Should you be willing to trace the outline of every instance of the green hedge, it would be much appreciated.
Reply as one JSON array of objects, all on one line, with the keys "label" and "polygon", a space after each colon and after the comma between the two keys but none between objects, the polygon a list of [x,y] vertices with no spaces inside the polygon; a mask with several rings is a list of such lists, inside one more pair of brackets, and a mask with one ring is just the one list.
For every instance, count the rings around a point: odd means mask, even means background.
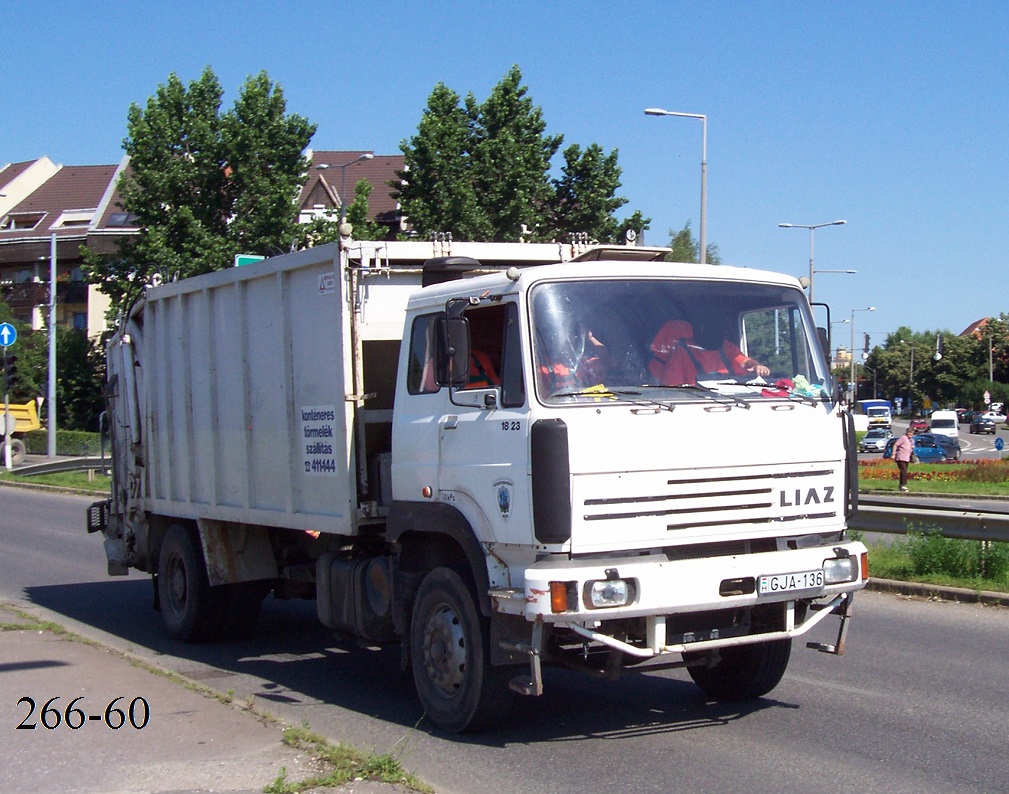
[{"label": "green hedge", "polygon": [[[98,455],[101,451],[101,443],[99,434],[91,432],[62,430],[56,429],[56,454],[71,456]],[[24,436],[28,453],[45,455],[48,451],[48,433],[44,429],[29,433]]]}]

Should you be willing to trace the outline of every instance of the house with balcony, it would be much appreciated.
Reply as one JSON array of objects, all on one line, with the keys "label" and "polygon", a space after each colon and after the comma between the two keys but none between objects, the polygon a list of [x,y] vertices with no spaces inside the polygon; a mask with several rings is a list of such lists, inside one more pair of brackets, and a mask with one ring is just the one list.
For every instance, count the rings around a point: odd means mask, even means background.
[{"label": "house with balcony", "polygon": [[50,304],[51,259],[56,256],[56,320],[61,325],[84,330],[91,336],[104,330],[108,298],[83,280],[81,246],[100,252],[114,252],[119,238],[137,231],[116,205],[115,184],[123,165],[63,166],[43,157],[37,160],[3,165],[0,169],[0,298],[11,307],[17,320],[37,329],[43,326]]},{"label": "house with balcony", "polygon": [[[36,329],[44,327],[50,304],[51,260],[56,255],[56,321],[61,325],[86,331],[92,337],[105,331],[108,297],[83,279],[81,247],[100,254],[115,254],[122,238],[139,233],[133,217],[119,206],[117,187],[121,175],[128,166],[128,157],[116,165],[64,166],[44,156],[34,161],[0,164],[0,300],[10,306],[16,319]],[[365,179],[372,184],[369,216],[388,228],[390,238],[396,235],[402,219],[390,186],[404,166],[402,155],[374,155],[361,151],[311,151],[305,152],[312,164],[298,198],[298,221],[307,222],[318,215],[337,217],[342,202],[351,203],[358,180]]]}]

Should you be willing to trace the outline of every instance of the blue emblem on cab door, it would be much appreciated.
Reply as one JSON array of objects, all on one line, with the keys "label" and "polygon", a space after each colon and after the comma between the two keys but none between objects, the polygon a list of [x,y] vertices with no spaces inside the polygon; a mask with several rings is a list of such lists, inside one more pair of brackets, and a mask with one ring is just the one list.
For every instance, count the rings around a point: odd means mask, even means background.
[{"label": "blue emblem on cab door", "polygon": [[496,492],[496,499],[499,512],[503,520],[507,521],[510,516],[512,500],[512,492],[513,484],[509,481],[499,481],[494,484]]}]

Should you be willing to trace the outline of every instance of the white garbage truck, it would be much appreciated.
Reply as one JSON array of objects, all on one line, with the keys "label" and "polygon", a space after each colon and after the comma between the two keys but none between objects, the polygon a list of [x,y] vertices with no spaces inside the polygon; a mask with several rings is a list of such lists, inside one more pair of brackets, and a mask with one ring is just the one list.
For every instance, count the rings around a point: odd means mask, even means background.
[{"label": "white garbage truck", "polygon": [[489,728],[505,717],[513,696],[542,694],[546,666],[563,666],[605,676],[682,666],[711,699],[749,699],[767,694],[784,676],[793,640],[831,617],[838,631],[806,645],[834,655],[842,653],[854,595],[869,578],[866,548],[846,533],[846,520],[857,507],[856,441],[851,416],[840,403],[806,297],[796,279],[761,270],[665,262],[666,249],[516,243],[366,242],[344,237],[340,242],[149,288],[108,344],[108,389],[113,481],[110,498],[89,506],[87,530],[102,533],[111,576],[136,569],[154,576],[156,605],[171,638],[197,642],[252,622],[264,598],[314,597],[323,624],[369,644],[398,643],[427,717],[451,733]]}]

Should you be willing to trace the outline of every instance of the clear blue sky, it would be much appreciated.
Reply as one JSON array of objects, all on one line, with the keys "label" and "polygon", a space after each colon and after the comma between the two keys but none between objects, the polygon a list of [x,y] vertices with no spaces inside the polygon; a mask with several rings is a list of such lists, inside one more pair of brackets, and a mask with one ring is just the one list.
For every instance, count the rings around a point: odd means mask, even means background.
[{"label": "clear blue sky", "polygon": [[[857,269],[858,275],[819,274],[813,298],[831,303],[835,322],[871,304],[877,311],[855,313],[856,342],[866,330],[875,345],[900,326],[958,333],[976,319],[1009,311],[1004,261],[1009,245],[1007,149],[1009,118],[1009,4],[1002,2],[595,2],[295,2],[123,2],[8,3],[0,85],[0,162],[17,162],[45,155],[63,164],[118,163],[129,103],[143,104],[172,71],[189,83],[209,64],[221,80],[229,107],[246,77],[264,70],[283,87],[290,109],[318,123],[315,149],[365,149],[392,155],[414,133],[426,100],[437,81],[482,100],[515,63],[553,133],[570,142],[619,150],[627,212],[638,208],[654,220],[645,242],[663,245],[687,221],[699,231],[701,124],[697,120],[645,117],[649,106],[708,115],[708,240],[718,245],[724,262],[803,275],[808,272],[809,232],[778,228],[779,223],[813,224],[845,218],[848,224],[815,232],[816,269]],[[850,343],[850,325],[834,325],[835,345]]]}]

